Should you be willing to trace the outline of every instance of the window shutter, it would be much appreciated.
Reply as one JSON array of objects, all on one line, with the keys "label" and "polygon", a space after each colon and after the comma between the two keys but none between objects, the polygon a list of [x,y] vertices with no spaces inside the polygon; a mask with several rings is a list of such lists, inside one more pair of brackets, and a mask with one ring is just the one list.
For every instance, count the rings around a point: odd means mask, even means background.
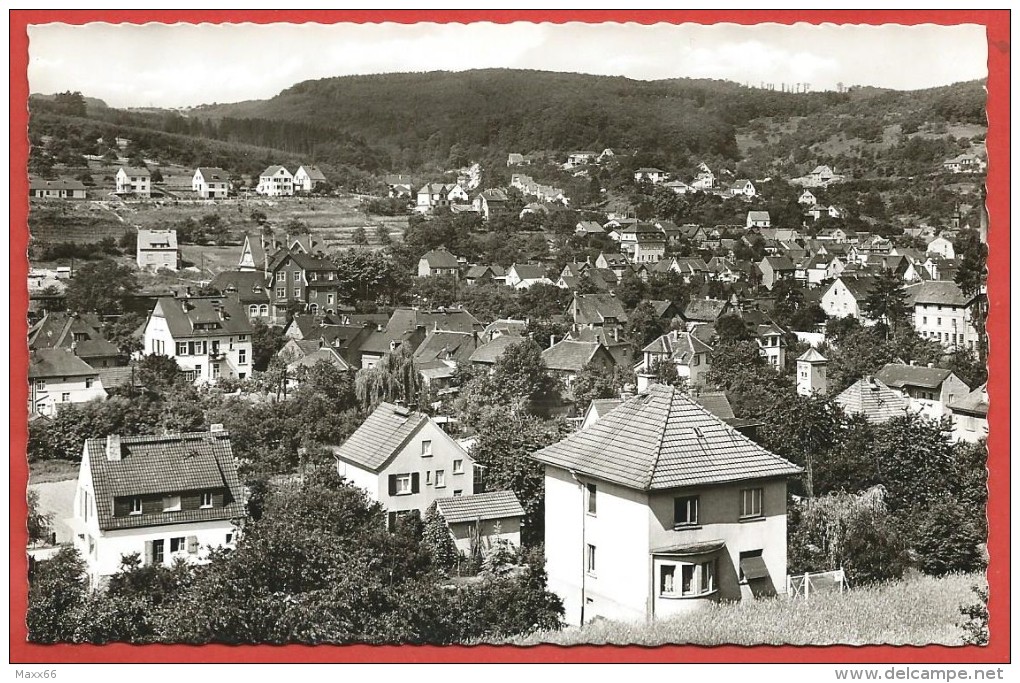
[{"label": "window shutter", "polygon": [[197,536],[188,536],[187,541],[187,549],[190,554],[195,554],[198,550],[198,543]]},{"label": "window shutter", "polygon": [[389,475],[388,480],[388,495],[392,496],[396,495],[396,475]]},{"label": "window shutter", "polygon": [[144,565],[152,565],[154,556],[153,546],[153,541],[145,541]]},{"label": "window shutter", "polygon": [[420,476],[417,472],[411,474],[411,490],[412,494],[419,493],[420,489]]}]

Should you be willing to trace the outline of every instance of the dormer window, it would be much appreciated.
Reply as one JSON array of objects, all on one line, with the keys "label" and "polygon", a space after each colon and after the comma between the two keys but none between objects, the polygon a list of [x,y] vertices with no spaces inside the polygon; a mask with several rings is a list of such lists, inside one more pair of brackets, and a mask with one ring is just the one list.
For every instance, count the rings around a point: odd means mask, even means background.
[{"label": "dormer window", "polygon": [[213,497],[211,492],[206,492],[201,494],[200,505],[201,508],[211,508],[213,505]]},{"label": "dormer window", "polygon": [[141,515],[143,511],[142,503],[142,499],[139,497],[132,497],[130,505],[130,515]]},{"label": "dormer window", "polygon": [[163,501],[163,512],[181,511],[181,498],[178,494],[173,496],[164,496]]}]

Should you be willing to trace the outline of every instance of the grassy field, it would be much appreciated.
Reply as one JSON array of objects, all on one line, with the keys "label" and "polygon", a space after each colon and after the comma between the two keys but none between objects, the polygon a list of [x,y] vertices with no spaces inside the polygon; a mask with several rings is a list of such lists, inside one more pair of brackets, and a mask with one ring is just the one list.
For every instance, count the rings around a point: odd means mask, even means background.
[{"label": "grassy field", "polygon": [[906,645],[963,645],[959,607],[977,601],[970,587],[984,582],[984,577],[976,573],[938,578],[915,576],[885,586],[855,589],[843,594],[820,595],[807,601],[787,599],[718,604],[693,614],[659,621],[651,624],[628,624],[601,620],[581,627],[569,627],[559,631],[538,633],[512,642],[518,645],[633,644],[650,646],[666,644],[718,645],[723,644],[758,645],[764,644],[821,645],[847,644],[852,645],[881,644]]},{"label": "grassy field", "polygon": [[79,463],[59,459],[57,460],[47,460],[30,463],[29,469],[30,483],[33,485],[37,484],[61,481],[72,479],[77,479],[79,471]]}]

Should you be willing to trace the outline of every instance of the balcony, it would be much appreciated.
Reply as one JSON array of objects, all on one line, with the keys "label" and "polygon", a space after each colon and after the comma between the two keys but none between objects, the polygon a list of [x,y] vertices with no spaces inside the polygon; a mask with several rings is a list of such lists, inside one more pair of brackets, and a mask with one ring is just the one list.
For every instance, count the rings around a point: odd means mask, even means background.
[{"label": "balcony", "polygon": [[220,361],[225,359],[226,355],[223,351],[210,351],[208,357],[210,361]]}]

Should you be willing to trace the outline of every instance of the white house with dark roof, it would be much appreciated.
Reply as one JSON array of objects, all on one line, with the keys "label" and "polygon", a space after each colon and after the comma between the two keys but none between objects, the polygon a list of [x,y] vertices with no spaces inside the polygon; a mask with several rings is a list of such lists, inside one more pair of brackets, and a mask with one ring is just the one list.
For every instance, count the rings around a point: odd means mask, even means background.
[{"label": "white house with dark roof", "polygon": [[105,398],[107,394],[104,388],[99,371],[88,364],[68,348],[44,348],[30,351],[28,372],[29,390],[29,415],[53,416],[64,406],[83,403],[91,400]]},{"label": "white house with dark roof", "polygon": [[757,194],[757,190],[751,181],[747,179],[737,179],[731,186],[728,193],[732,196],[739,196],[748,199],[755,197]]},{"label": "white house with dark roof", "polygon": [[104,578],[118,572],[123,556],[137,554],[145,565],[169,566],[179,559],[193,563],[205,562],[211,548],[233,546],[237,525],[244,516],[244,492],[237,475],[237,468],[227,432],[219,432],[134,436],[109,435],[105,438],[88,439],[85,443],[74,500],[73,517],[67,521],[74,535],[73,544],[85,561],[91,587],[101,586]]},{"label": "white house with dark roof", "polygon": [[175,359],[188,380],[198,383],[214,382],[221,378],[245,379],[252,374],[252,326],[241,304],[235,299],[227,297],[161,297],[156,303],[146,322],[143,335],[143,355],[163,355]]},{"label": "white house with dark roof", "polygon": [[591,341],[577,340],[567,338],[556,343],[542,352],[542,359],[550,375],[558,378],[563,382],[567,400],[572,399],[573,386],[579,373],[587,366],[610,369],[616,365],[616,361],[608,349],[600,342],[596,340]]},{"label": "white house with dark roof", "polygon": [[657,184],[663,182],[668,179],[668,174],[664,171],[660,169],[652,167],[645,167],[635,170],[633,175],[635,182],[649,181],[654,184]]},{"label": "white house with dark roof", "polygon": [[769,211],[754,210],[756,211],[748,211],[746,219],[746,227],[749,228],[755,227],[760,228],[771,228],[771,221]]},{"label": "white house with dark roof", "polygon": [[414,511],[424,513],[433,502],[443,498],[473,495],[476,464],[467,451],[429,416],[400,405],[383,402],[371,413],[357,430],[341,445],[332,447],[339,474],[366,491],[371,499],[380,503],[387,511],[391,528],[398,514]]},{"label": "white house with dark roof", "polygon": [[980,336],[975,325],[981,298],[977,295],[966,295],[954,281],[926,281],[905,287],[908,307],[912,310],[914,328],[919,335],[927,339],[938,341],[948,349],[965,349],[975,353]]},{"label": "white house with dark roof", "polygon": [[86,186],[79,180],[60,179],[48,180],[32,176],[29,185],[29,197],[43,199],[86,199]]},{"label": "white house with dark roof", "polygon": [[459,271],[459,264],[456,256],[452,254],[444,248],[440,247],[424,254],[419,261],[417,275],[420,277],[441,276],[445,275],[447,276],[458,277]]},{"label": "white house with dark roof", "polygon": [[325,184],[328,182],[326,177],[317,166],[303,165],[298,168],[293,177],[294,190],[307,193],[315,190],[317,186]]},{"label": "white house with dark roof", "polygon": [[260,173],[259,182],[256,188],[257,194],[265,196],[293,196],[294,192],[294,180],[293,176],[285,167],[278,165],[273,165],[268,167]]},{"label": "white house with dark roof", "polygon": [[484,552],[500,541],[508,543],[515,548],[519,548],[521,544],[520,536],[524,510],[513,491],[495,491],[490,492],[436,499],[437,511],[443,518],[449,529],[457,550],[466,555],[470,554],[475,541]]},{"label": "white house with dark roof", "polygon": [[229,176],[223,169],[214,167],[198,167],[192,179],[192,189],[200,197],[210,199],[226,199],[229,191]]},{"label": "white house with dark roof", "polygon": [[[699,385],[704,384],[705,377],[711,369],[712,348],[688,332],[673,330],[659,337],[642,350],[643,357],[639,366],[635,368],[638,373],[654,373],[657,363],[671,362],[675,365],[678,376],[684,379],[691,385]],[[644,388],[641,384],[642,379],[639,375],[639,390]]]},{"label": "white house with dark roof", "polygon": [[950,414],[950,405],[955,401],[971,393],[971,388],[949,369],[894,363],[887,363],[874,376],[892,389],[900,391],[909,401],[912,409],[932,419],[937,420]]},{"label": "white house with dark roof", "polygon": [[532,457],[545,466],[545,541],[548,588],[563,600],[567,624],[585,624],[596,618],[639,622],[688,612],[722,600],[742,600],[785,593],[787,568],[787,479],[802,474],[802,469],[756,445],[675,387],[654,385],[567,438],[535,453]]},{"label": "white house with dark roof", "polygon": [[953,423],[953,436],[958,441],[964,441],[973,443],[987,438],[989,430],[987,416],[989,402],[986,383],[966,395],[958,398],[949,404]]},{"label": "white house with dark roof", "polygon": [[176,229],[151,229],[139,228],[137,237],[136,262],[140,269],[153,271],[162,269],[177,271],[179,264],[179,256]]},{"label": "white house with dark roof", "polygon": [[148,169],[144,167],[120,167],[115,176],[115,185],[117,194],[132,194],[145,197],[149,197],[151,193],[151,175]]},{"label": "white house with dark roof", "polygon": [[507,286],[513,287],[515,289],[526,289],[537,284],[543,284],[554,285],[553,281],[546,277],[546,268],[540,264],[519,264],[515,263],[507,270],[505,281]]}]

